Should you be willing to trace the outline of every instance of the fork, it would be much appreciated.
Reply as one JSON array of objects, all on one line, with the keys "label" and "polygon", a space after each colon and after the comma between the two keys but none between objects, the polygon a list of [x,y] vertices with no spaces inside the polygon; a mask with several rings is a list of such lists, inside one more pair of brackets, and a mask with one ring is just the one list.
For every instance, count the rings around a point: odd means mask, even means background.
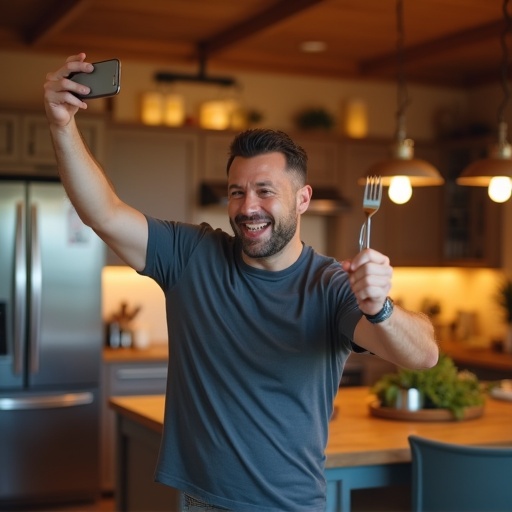
[{"label": "fork", "polygon": [[361,228],[359,240],[359,250],[361,251],[370,247],[371,217],[379,210],[382,197],[382,180],[380,176],[367,176],[363,199],[363,211],[366,215],[366,219]]}]

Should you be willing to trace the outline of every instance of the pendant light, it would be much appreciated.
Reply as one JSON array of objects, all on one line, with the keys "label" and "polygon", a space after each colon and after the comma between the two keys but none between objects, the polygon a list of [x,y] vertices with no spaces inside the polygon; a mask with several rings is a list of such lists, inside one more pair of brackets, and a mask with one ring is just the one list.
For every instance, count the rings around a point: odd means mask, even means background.
[{"label": "pendant light", "polygon": [[397,204],[405,204],[412,195],[412,187],[441,185],[445,182],[435,167],[423,160],[414,158],[414,141],[406,137],[405,120],[405,114],[409,101],[405,79],[404,62],[404,37],[403,0],[397,0],[396,6],[397,24],[397,115],[397,125],[394,144],[391,151],[391,158],[377,163],[370,167],[365,176],[359,183],[364,183],[367,176],[377,175],[382,177],[382,184],[389,187],[388,194],[391,200]]},{"label": "pendant light", "polygon": [[504,94],[504,98],[499,107],[497,116],[498,124],[498,143],[492,147],[488,158],[478,160],[469,165],[456,180],[456,184],[468,186],[488,186],[488,195],[494,201],[499,203],[506,202],[512,195],[512,149],[507,139],[508,126],[504,119],[504,114],[510,95],[510,90],[507,77],[509,63],[507,43],[506,38],[511,26],[511,19],[508,12],[508,0],[503,0],[504,27],[501,37],[502,54],[501,71],[502,86]]}]

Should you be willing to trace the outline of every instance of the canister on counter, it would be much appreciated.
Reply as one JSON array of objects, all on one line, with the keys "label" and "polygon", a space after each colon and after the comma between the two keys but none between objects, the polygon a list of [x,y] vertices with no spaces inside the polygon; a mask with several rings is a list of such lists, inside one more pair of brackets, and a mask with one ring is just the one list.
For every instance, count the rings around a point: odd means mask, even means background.
[{"label": "canister on counter", "polygon": [[107,346],[111,348],[119,348],[121,345],[121,330],[119,322],[110,322],[107,326]]}]

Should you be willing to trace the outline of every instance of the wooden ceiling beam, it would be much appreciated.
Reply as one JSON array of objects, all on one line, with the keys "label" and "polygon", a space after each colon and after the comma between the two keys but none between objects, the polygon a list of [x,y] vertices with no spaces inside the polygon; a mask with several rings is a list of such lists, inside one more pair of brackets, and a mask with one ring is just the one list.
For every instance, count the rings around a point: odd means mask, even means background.
[{"label": "wooden ceiling beam", "polygon": [[199,43],[198,48],[199,52],[204,58],[209,57],[244,39],[273,25],[305,10],[317,4],[324,2],[326,0],[279,0],[279,1],[259,14],[230,27],[229,28],[206,40]]},{"label": "wooden ceiling beam", "polygon": [[[466,30],[451,34],[444,37],[428,41],[420,44],[409,46],[404,49],[404,62],[413,61],[417,62],[419,59],[432,58],[437,54],[492,38],[498,38],[504,28],[504,21],[501,19]],[[387,71],[397,66],[397,53],[393,52],[378,57],[365,60],[360,63],[360,71],[362,75],[372,75]]]},{"label": "wooden ceiling beam", "polygon": [[92,0],[62,0],[57,3],[57,7],[52,6],[45,16],[40,19],[38,23],[33,26],[25,33],[24,38],[25,42],[30,45],[36,45],[45,41],[52,35],[60,31],[73,20],[81,14],[84,10],[90,6]]}]

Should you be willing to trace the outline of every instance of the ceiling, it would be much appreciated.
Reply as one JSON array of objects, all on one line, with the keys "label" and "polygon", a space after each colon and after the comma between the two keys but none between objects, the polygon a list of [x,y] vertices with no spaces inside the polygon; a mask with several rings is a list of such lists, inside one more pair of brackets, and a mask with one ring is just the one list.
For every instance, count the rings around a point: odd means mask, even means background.
[{"label": "ceiling", "polygon": [[[101,60],[113,57],[159,63],[163,69],[172,71],[172,65],[187,64],[199,65],[201,57],[208,73],[218,70],[292,73],[302,75],[376,80],[397,78],[397,25],[395,0],[17,0],[2,2],[0,22],[0,48],[66,55],[85,51],[91,60]],[[405,75],[409,82],[468,87],[499,80],[501,56],[500,35],[504,28],[502,0],[404,0],[404,51]],[[303,41],[323,41],[327,49],[319,53],[303,53],[299,47]]]}]

